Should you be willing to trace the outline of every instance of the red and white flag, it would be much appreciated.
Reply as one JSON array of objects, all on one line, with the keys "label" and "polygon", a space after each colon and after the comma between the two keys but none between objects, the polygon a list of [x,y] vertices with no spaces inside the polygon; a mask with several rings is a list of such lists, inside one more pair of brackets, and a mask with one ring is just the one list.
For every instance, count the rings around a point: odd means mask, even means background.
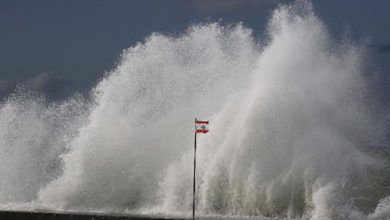
[{"label": "red and white flag", "polygon": [[209,121],[207,121],[195,120],[195,128],[196,133],[207,133],[209,131],[208,126],[209,125]]}]

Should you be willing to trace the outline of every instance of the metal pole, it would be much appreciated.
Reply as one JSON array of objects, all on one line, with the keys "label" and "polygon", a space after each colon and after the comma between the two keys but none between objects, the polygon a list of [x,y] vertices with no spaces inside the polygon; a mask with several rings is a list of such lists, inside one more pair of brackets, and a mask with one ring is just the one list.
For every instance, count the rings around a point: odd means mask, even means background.
[{"label": "metal pole", "polygon": [[193,214],[193,220],[195,219],[195,200],[196,186],[195,188],[196,180],[196,146],[197,142],[196,141],[197,137],[196,128],[196,118],[195,120],[195,124],[194,141],[194,161],[193,178],[193,211],[192,216]]}]

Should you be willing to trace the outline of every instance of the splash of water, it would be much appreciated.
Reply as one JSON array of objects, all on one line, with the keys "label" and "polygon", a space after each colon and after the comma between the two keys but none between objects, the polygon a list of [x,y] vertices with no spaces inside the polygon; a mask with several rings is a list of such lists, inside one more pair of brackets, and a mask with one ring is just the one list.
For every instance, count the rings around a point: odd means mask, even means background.
[{"label": "splash of water", "polygon": [[388,190],[374,190],[378,185],[385,186],[387,182],[373,174],[386,170],[386,161],[375,154],[367,153],[361,146],[380,145],[386,143],[386,123],[379,123],[384,117],[374,109],[368,98],[369,91],[363,74],[365,70],[365,52],[363,47],[348,40],[338,41],[332,38],[307,2],[299,2],[290,6],[282,6],[275,11],[269,23],[267,40],[260,44],[254,40],[249,29],[239,25],[225,27],[218,24],[193,25],[185,34],[176,37],[153,34],[145,41],[123,52],[120,63],[91,92],[91,102],[76,97],[59,104],[48,104],[41,98],[21,92],[2,103],[0,110],[0,164],[0,203],[7,208],[24,203],[31,207],[60,210],[107,211],[189,215],[192,203],[192,145],[193,117],[211,118],[211,132],[199,140],[197,201],[198,213],[205,215],[247,216],[265,216],[286,218],[329,219],[379,218],[388,215]]},{"label": "splash of water", "polygon": [[14,95],[11,96],[0,105],[0,159],[1,163],[0,174],[0,203],[23,203],[37,199],[37,193],[41,187],[60,175],[61,163],[60,155],[68,151],[69,140],[73,139],[77,134],[77,130],[83,123],[88,106],[81,97],[76,96],[72,99],[62,103],[48,104],[43,97],[30,92],[23,88],[18,88]]}]

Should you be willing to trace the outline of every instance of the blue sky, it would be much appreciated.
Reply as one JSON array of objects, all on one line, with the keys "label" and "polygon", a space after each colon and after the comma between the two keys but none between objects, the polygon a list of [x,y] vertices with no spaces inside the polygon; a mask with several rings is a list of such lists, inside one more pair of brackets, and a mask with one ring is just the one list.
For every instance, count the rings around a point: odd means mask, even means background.
[{"label": "blue sky", "polygon": [[[22,1],[18,0],[0,0],[0,97],[5,96],[12,91],[16,84],[22,82],[29,82],[37,88],[56,97],[64,97],[76,91],[87,91],[108,70],[115,64],[121,51],[142,40],[153,32],[171,33],[180,33],[194,23],[209,21],[218,21],[224,23],[232,23],[243,22],[245,26],[252,28],[256,37],[261,37],[270,14],[278,4],[291,1],[281,0],[130,0],[118,0],[114,1],[104,0],[69,0],[65,1],[53,0]],[[373,50],[372,56],[376,64],[381,68],[383,84],[377,86],[386,87],[390,85],[390,15],[388,11],[390,7],[390,1],[382,0],[312,0],[316,12],[325,23],[334,36],[339,37],[348,29],[354,39],[368,39]],[[386,95],[390,94],[387,89]]]}]

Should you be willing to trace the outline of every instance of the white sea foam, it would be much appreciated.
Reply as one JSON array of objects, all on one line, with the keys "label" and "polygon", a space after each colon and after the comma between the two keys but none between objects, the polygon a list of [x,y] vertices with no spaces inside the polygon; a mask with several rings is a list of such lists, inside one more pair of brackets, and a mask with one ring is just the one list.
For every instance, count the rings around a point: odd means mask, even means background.
[{"label": "white sea foam", "polygon": [[104,77],[92,91],[90,99],[73,98],[59,104],[48,104],[41,98],[19,92],[0,106],[0,202],[2,207],[32,207],[44,209],[90,211],[100,210],[148,214],[189,215],[192,207],[192,180],[193,118],[211,119],[210,133],[199,136],[196,208],[201,215],[252,216],[315,219],[344,219],[377,218],[389,215],[386,195],[374,196],[363,190],[358,196],[369,196],[373,205],[357,204],[353,190],[369,179],[370,170],[384,165],[379,159],[361,151],[360,146],[379,145],[385,142],[386,127],[378,110],[374,112],[365,78],[365,48],[348,40],[335,40],[329,34],[325,26],[314,13],[310,3],[299,1],[291,6],[280,6],[269,21],[268,36],[265,40],[254,40],[250,29],[241,25],[223,26],[216,23],[196,25],[180,36],[168,36],[153,34],[141,43],[124,51],[118,66]]}]

